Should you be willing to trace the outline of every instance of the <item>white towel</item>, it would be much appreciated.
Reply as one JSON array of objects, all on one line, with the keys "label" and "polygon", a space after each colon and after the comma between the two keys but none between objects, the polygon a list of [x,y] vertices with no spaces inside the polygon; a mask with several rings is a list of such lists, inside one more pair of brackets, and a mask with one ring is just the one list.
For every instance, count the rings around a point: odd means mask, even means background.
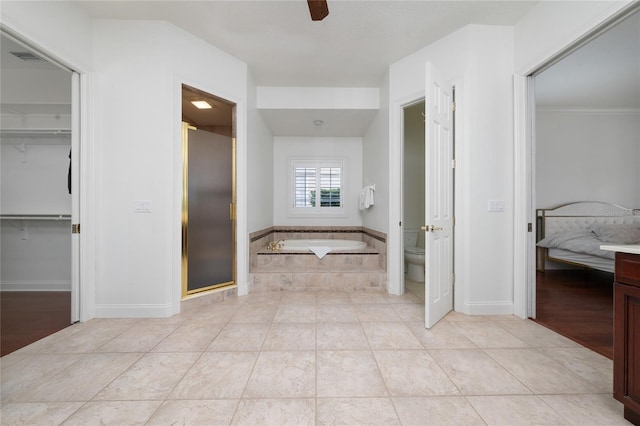
[{"label": "white towel", "polygon": [[328,253],[332,250],[331,247],[325,246],[308,246],[308,249],[312,251],[319,259],[321,259]]},{"label": "white towel", "polygon": [[362,210],[367,209],[374,204],[374,197],[375,185],[368,185],[370,186],[365,186],[362,190],[360,194],[359,201],[359,209]]}]

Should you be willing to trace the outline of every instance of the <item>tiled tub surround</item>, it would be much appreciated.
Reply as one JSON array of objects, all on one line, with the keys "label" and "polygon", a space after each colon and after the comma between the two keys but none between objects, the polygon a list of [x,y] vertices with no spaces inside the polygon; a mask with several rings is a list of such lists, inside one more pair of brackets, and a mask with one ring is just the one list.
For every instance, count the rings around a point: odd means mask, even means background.
[{"label": "tiled tub surround", "polygon": [[[251,291],[275,291],[290,290],[305,291],[328,290],[351,290],[384,289],[386,285],[386,234],[361,227],[272,227],[250,234],[250,281]],[[368,246],[361,250],[341,250],[331,251],[321,259],[311,252],[305,251],[275,251],[267,249],[268,243],[293,239],[337,239],[363,241]]]}]

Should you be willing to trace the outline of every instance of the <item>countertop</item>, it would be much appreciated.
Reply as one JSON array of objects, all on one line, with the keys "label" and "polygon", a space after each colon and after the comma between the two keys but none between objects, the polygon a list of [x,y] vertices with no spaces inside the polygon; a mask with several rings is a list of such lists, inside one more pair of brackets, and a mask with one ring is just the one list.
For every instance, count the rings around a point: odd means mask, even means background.
[{"label": "countertop", "polygon": [[627,253],[634,254],[640,254],[640,245],[635,244],[637,245],[601,245],[600,248],[602,250],[610,251]]}]

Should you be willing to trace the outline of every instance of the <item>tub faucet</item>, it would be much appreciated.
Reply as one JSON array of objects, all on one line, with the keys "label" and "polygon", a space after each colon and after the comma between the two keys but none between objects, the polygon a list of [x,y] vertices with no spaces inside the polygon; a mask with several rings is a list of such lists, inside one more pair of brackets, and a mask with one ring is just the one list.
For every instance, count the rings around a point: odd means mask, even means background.
[{"label": "tub faucet", "polygon": [[284,240],[280,240],[276,242],[270,242],[268,245],[268,249],[273,251],[278,250],[282,250],[283,244],[284,244]]}]

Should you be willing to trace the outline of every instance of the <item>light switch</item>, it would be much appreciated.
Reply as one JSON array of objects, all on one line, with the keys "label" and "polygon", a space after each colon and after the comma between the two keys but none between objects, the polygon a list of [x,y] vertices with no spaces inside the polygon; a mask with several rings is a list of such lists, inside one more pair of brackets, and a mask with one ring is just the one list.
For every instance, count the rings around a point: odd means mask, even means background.
[{"label": "light switch", "polygon": [[151,200],[135,200],[134,203],[134,212],[139,213],[150,213],[151,211]]},{"label": "light switch", "polygon": [[494,199],[492,200],[488,200],[488,211],[491,212],[504,212],[505,206],[505,204],[504,200],[500,200]]}]

